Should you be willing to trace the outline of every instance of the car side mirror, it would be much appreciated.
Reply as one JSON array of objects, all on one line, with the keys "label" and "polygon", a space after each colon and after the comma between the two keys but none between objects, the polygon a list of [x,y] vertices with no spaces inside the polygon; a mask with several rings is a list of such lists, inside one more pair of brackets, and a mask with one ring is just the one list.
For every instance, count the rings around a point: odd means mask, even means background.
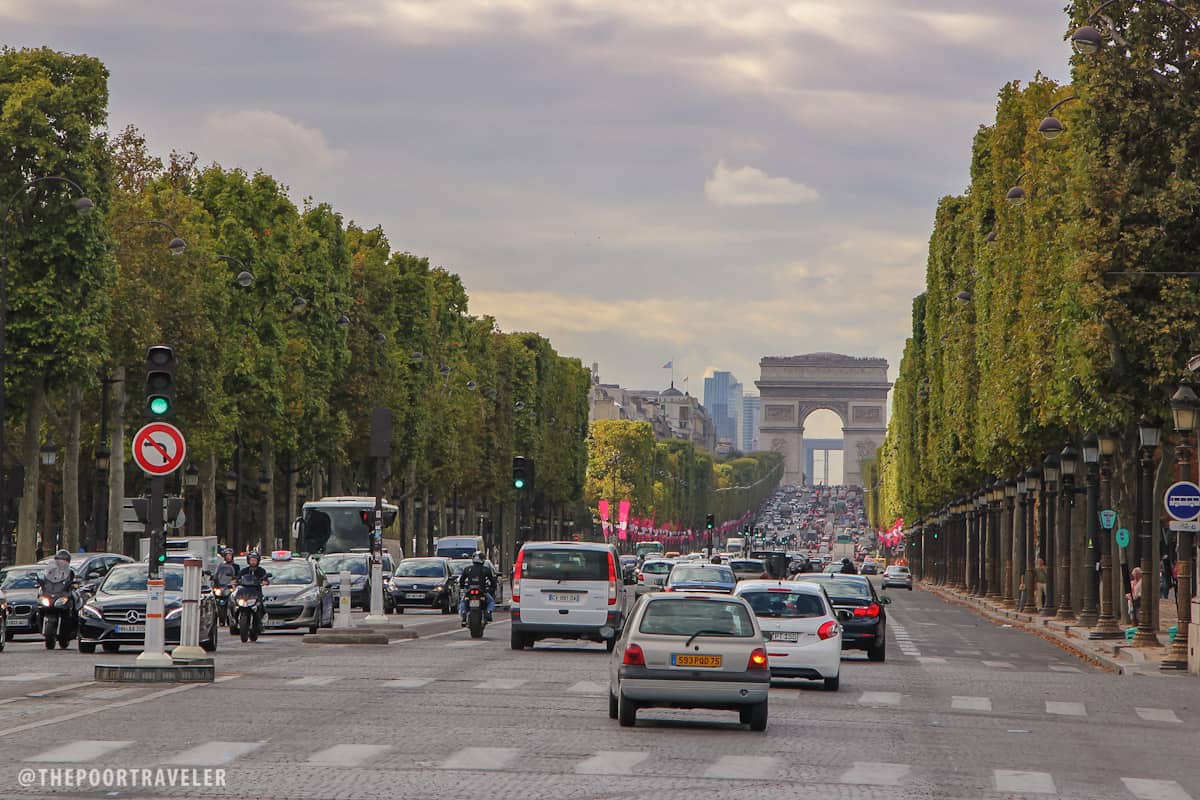
[{"label": "car side mirror", "polygon": [[98,587],[98,582],[87,582],[78,587],[82,591],[90,594],[94,594]]},{"label": "car side mirror", "polygon": [[887,605],[891,604],[891,598],[887,596],[882,596],[878,600],[881,605]]}]

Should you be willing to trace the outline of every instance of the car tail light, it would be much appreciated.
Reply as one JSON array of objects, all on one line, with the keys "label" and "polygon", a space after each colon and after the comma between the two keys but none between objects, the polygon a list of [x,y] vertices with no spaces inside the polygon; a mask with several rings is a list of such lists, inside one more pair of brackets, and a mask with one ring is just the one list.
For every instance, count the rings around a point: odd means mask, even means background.
[{"label": "car tail light", "polygon": [[838,626],[836,622],[831,619],[819,627],[818,631],[818,635],[821,640],[827,640],[833,638],[838,635]]},{"label": "car tail light", "polygon": [[760,574],[760,579],[767,579],[770,577],[768,572],[764,571]]},{"label": "car tail light", "polygon": [[512,595],[511,600],[514,603],[520,603],[520,585],[523,566],[524,550],[522,549],[518,554],[515,565],[511,590]]},{"label": "car tail light", "polygon": [[636,644],[629,644],[624,652],[623,661],[623,665],[640,666],[645,666],[644,654],[642,648]]},{"label": "car tail light", "polygon": [[640,570],[637,574],[637,580],[639,583],[644,582],[644,575]]},{"label": "car tail light", "polygon": [[608,555],[609,573],[609,585],[608,606],[616,605],[617,599],[617,571],[613,554],[610,551]]},{"label": "car tail light", "polygon": [[751,653],[747,667],[747,671],[758,670],[764,670],[769,668],[769,662],[767,653],[764,648],[757,648]]},{"label": "car tail light", "polygon": [[662,591],[666,592],[670,592],[674,591],[672,587],[669,585],[665,585],[662,587]]},{"label": "car tail light", "polygon": [[853,614],[854,617],[878,617],[880,613],[880,606],[876,603],[872,603],[865,607],[859,607],[854,609]]}]

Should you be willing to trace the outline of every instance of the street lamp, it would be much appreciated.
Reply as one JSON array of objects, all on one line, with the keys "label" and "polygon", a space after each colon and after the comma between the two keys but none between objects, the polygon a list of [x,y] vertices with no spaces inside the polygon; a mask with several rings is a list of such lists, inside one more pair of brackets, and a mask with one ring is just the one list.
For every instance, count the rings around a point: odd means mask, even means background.
[{"label": "street lamp", "polygon": [[226,536],[231,545],[236,549],[241,545],[236,530],[236,498],[239,482],[237,473],[231,470],[225,474],[226,514]]},{"label": "street lamp", "polygon": [[1021,184],[1022,180],[1026,177],[1027,173],[1023,172],[1018,177],[1017,182],[1006,192],[1006,199],[1012,206],[1020,206],[1024,204],[1027,198],[1026,191]]},{"label": "street lamp", "polygon": [[1060,472],[1059,454],[1052,452],[1043,461],[1043,477],[1045,484],[1045,514],[1042,527],[1044,543],[1042,557],[1046,565],[1046,573],[1045,602],[1041,612],[1044,616],[1053,617],[1057,612],[1055,591],[1057,584],[1054,566],[1057,552],[1055,536],[1057,517],[1058,483]]},{"label": "street lamp", "polygon": [[[1125,632],[1118,626],[1113,597],[1120,596],[1120,592],[1114,592],[1113,565],[1113,531],[1103,529],[1100,533],[1099,545],[1100,571],[1099,614],[1095,628],[1089,635],[1089,639],[1112,639],[1123,638]],[[1111,509],[1111,489],[1112,461],[1117,449],[1118,439],[1112,431],[1101,431],[1097,436],[1097,444],[1099,456],[1098,506],[1102,509]]]},{"label": "street lamp", "polygon": [[1024,584],[1024,607],[1036,609],[1036,593],[1035,588],[1037,549],[1037,530],[1035,526],[1035,516],[1039,507],[1039,491],[1041,480],[1041,471],[1031,464],[1024,472],[1027,496],[1026,500]]},{"label": "street lamp", "polygon": [[1159,647],[1155,625],[1154,605],[1158,598],[1153,590],[1155,570],[1152,560],[1152,530],[1153,510],[1154,456],[1160,441],[1161,429],[1157,419],[1144,416],[1138,422],[1139,451],[1136,507],[1138,511],[1138,537],[1142,577],[1140,585],[1141,602],[1138,614],[1138,630],[1133,641],[1134,645]]},{"label": "street lamp", "polygon": [[[1194,567],[1193,557],[1195,537],[1193,533],[1180,530],[1177,534],[1177,554],[1178,578],[1176,588],[1176,601],[1178,616],[1175,640],[1171,644],[1170,652],[1160,665],[1162,670],[1187,670],[1190,650],[1189,629],[1191,622],[1192,578]],[[1176,447],[1177,479],[1181,481],[1194,480],[1194,468],[1195,452],[1192,445],[1192,433],[1196,429],[1198,408],[1200,399],[1189,385],[1181,384],[1171,399],[1172,415],[1180,440]]]},{"label": "street lamp", "polygon": [[1063,620],[1075,620],[1072,597],[1072,579],[1073,511],[1075,500],[1075,488],[1074,483],[1079,461],[1079,452],[1069,441],[1060,452],[1060,464],[1062,483],[1063,512],[1058,531],[1059,588],[1060,594],[1057,618]]},{"label": "street lamp", "polygon": [[1079,617],[1080,624],[1091,627],[1097,624],[1098,615],[1097,604],[1097,579],[1099,575],[1097,538],[1101,535],[1099,528],[1099,500],[1098,477],[1100,454],[1099,436],[1090,432],[1082,439],[1082,451],[1085,468],[1085,486],[1086,556],[1084,573],[1081,577],[1083,581],[1082,607]]},{"label": "street lamp", "polygon": [[[1100,15],[1103,10],[1120,0],[1105,0],[1089,14],[1085,24],[1074,31],[1071,37],[1072,47],[1077,54],[1087,57],[1095,55],[1103,47],[1104,35],[1095,23],[1101,19]],[[1158,0],[1159,4],[1179,13],[1195,28],[1198,21],[1171,0]]]},{"label": "street lamp", "polygon": [[1015,607],[1013,592],[1013,552],[1016,500],[1018,492],[1018,480],[1009,478],[1004,484],[1004,490],[1003,511],[1001,516],[1000,545],[1001,587],[1000,586],[1001,602],[1007,607]]},{"label": "street lamp", "polygon": [[1048,140],[1052,140],[1057,138],[1065,131],[1065,127],[1061,121],[1053,115],[1056,110],[1067,103],[1080,99],[1076,96],[1070,96],[1056,103],[1047,110],[1045,118],[1040,122],[1038,130],[1041,135]]},{"label": "street lamp", "polygon": [[50,544],[55,552],[59,547],[59,540],[55,530],[55,524],[53,510],[53,485],[50,475],[50,470],[57,462],[57,448],[51,438],[40,449],[40,463],[47,468],[43,479],[43,514],[44,526],[41,538],[44,546]]}]

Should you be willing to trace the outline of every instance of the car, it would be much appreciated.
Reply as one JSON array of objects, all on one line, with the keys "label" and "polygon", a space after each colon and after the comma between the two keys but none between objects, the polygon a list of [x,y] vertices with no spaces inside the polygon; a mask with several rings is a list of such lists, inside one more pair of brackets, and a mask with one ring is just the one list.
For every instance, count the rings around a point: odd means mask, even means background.
[{"label": "car", "polygon": [[822,572],[825,574],[842,574],[843,564],[836,562],[830,563],[825,566]]},{"label": "car", "polygon": [[[83,605],[79,615],[79,649],[81,653],[93,653],[99,644],[106,652],[116,652],[123,646],[144,647],[146,616],[148,563],[119,564],[110,570],[98,587],[95,595]],[[183,605],[183,566],[168,564],[160,568],[164,583],[164,644],[179,644]],[[212,594],[202,592],[199,602],[200,646],[208,653],[217,649],[217,626],[215,599]]]},{"label": "car", "polygon": [[874,575],[878,572],[876,563],[873,558],[868,557],[863,560],[859,573],[865,575]]},{"label": "car", "polygon": [[45,572],[46,566],[38,564],[9,566],[0,571],[0,592],[4,592],[7,608],[6,628],[4,634],[6,641],[11,641],[16,635],[40,635],[42,630],[42,620],[37,598],[40,593],[39,577]]},{"label": "car", "polygon": [[738,581],[750,579],[759,579],[769,577],[764,562],[756,559],[733,559],[728,562],[728,566],[732,569]]},{"label": "car", "polygon": [[624,583],[618,577],[619,554],[611,544],[576,542],[528,542],[519,550],[514,569],[511,594],[511,649],[521,650],[544,638],[587,640],[604,643],[610,652],[625,623],[627,595]]},{"label": "car", "polygon": [[[314,635],[320,627],[333,627],[334,596],[324,572],[316,561],[303,558],[293,558],[289,551],[277,551],[268,559],[263,559],[260,564],[268,574],[268,585],[262,587],[264,614],[262,624],[263,630],[279,630],[305,628]],[[236,633],[236,625],[230,624],[231,633]]]},{"label": "car", "polygon": [[450,567],[449,559],[438,557],[406,558],[400,561],[385,589],[391,596],[391,609],[397,613],[403,613],[406,608],[420,608],[439,609],[444,614],[450,614],[458,609],[458,579]]},{"label": "car", "polygon": [[645,592],[658,591],[662,589],[675,562],[662,558],[648,558],[641,566],[637,574],[636,593],[641,594]]},{"label": "car", "polygon": [[[472,559],[453,559],[448,562],[452,573],[452,578],[456,592],[460,592],[459,580],[463,570],[472,563]],[[499,604],[503,601],[505,581],[503,579],[497,566],[489,559],[485,559],[484,564],[492,569],[497,578],[497,585],[496,594],[494,598],[495,602]]]},{"label": "car", "polygon": [[666,593],[646,594],[639,600],[611,658],[609,668],[609,715],[623,727],[633,727],[640,709],[659,707],[691,709],[700,708],[738,711],[742,723],[759,732],[767,728],[768,698],[771,676],[765,639],[752,609],[743,598],[730,595],[688,592]]},{"label": "car", "polygon": [[620,556],[620,564],[623,580],[627,585],[637,583],[636,577],[638,569],[639,561],[638,556],[629,554]]},{"label": "car", "polygon": [[754,580],[740,582],[734,594],[747,601],[753,610],[767,642],[772,678],[802,678],[822,681],[826,690],[837,691],[840,685],[840,670],[842,650],[842,626],[829,598],[821,585],[798,581],[771,581]]},{"label": "car", "polygon": [[737,583],[736,575],[729,566],[722,564],[676,564],[668,575],[664,588],[665,592],[696,591],[726,593],[732,593]]},{"label": "car", "polygon": [[886,654],[886,605],[890,604],[890,598],[878,596],[869,579],[858,574],[799,574],[793,580],[817,583],[825,588],[842,625],[842,650],[865,650],[870,660],[876,662],[884,662]]},{"label": "car", "polygon": [[[351,607],[369,610],[371,589],[370,584],[370,553],[366,551],[352,551],[327,553],[320,556],[318,562],[336,599],[340,586],[340,572],[345,569],[351,573]],[[390,605],[389,594],[386,590],[387,580],[394,569],[390,554],[384,552],[383,557],[382,571],[384,578],[384,608],[385,614]]]},{"label": "car", "polygon": [[884,589],[894,586],[899,587],[906,588],[911,591],[913,588],[913,577],[908,567],[903,565],[889,565],[884,571],[881,584]]}]

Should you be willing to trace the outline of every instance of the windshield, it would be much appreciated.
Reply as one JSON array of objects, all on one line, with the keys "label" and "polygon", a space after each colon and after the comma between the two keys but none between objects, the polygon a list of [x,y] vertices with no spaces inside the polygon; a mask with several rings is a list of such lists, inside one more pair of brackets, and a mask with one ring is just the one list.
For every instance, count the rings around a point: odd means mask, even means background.
[{"label": "windshield", "polygon": [[799,576],[795,579],[811,582],[818,582],[825,587],[827,593],[833,601],[844,600],[860,601],[871,599],[871,590],[869,584],[864,580],[848,580],[842,579]]},{"label": "windshield", "polygon": [[[101,590],[107,593],[122,593],[145,592],[147,588],[147,565],[143,564],[119,565],[111,571],[103,582]],[[166,591],[182,592],[183,587],[183,573],[181,569],[168,569],[162,570]]]},{"label": "windshield", "polygon": [[741,597],[749,603],[757,616],[776,618],[806,618],[827,616],[827,611],[820,596],[804,592],[774,591],[754,590],[741,593]]},{"label": "windshield", "polygon": [[445,577],[443,562],[431,561],[416,561],[406,560],[399,563],[394,575],[405,577]]},{"label": "windshield", "polygon": [[643,565],[642,569],[643,573],[654,574],[665,574],[669,573],[673,565],[669,562],[648,562]]},{"label": "windshield", "polygon": [[366,575],[368,571],[367,559],[365,555],[353,554],[333,554],[324,556],[320,560],[320,564],[323,571],[330,575],[335,575],[339,572],[345,570],[355,575]]},{"label": "windshield", "polygon": [[762,572],[765,568],[764,563],[760,561],[742,560],[730,561],[730,567],[736,571],[749,571]]},{"label": "windshield", "polygon": [[731,569],[715,566],[676,566],[670,576],[671,583],[690,582],[715,583],[733,583],[735,579]]},{"label": "windshield", "polygon": [[[363,499],[362,503],[351,503],[305,507],[303,514],[302,538],[296,550],[310,553],[333,552],[355,548],[369,547],[369,534],[374,524],[374,500]],[[388,530],[394,525],[397,515],[396,508],[385,507],[383,522],[385,539],[394,533]]]},{"label": "windshield", "polygon": [[21,589],[27,589],[38,588],[37,579],[39,572],[38,570],[9,570],[0,571],[0,590]]},{"label": "windshield", "polygon": [[907,567],[897,566],[891,566],[886,569],[886,572],[893,574],[907,574],[909,571]]},{"label": "windshield", "polygon": [[609,554],[606,550],[562,549],[537,548],[523,551],[522,577],[527,579],[552,580],[607,581],[609,577]]},{"label": "windshield", "polygon": [[314,583],[313,570],[307,562],[273,562],[269,561],[262,564],[263,568],[267,571],[270,576],[269,580],[272,585],[302,585]]},{"label": "windshield", "polygon": [[755,635],[753,622],[744,605],[739,602],[717,601],[701,598],[655,600],[647,605],[639,629],[641,633],[689,637],[700,631],[710,631],[717,635],[748,637]]}]

